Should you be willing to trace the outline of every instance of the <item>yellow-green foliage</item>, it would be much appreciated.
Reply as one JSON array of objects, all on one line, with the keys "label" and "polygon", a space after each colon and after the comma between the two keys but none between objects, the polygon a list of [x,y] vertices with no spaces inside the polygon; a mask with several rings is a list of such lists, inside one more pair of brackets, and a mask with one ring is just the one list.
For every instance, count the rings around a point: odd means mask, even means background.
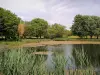
[{"label": "yellow-green foliage", "polygon": [[24,33],[24,24],[19,24],[18,27],[18,32],[20,37],[22,37]]}]

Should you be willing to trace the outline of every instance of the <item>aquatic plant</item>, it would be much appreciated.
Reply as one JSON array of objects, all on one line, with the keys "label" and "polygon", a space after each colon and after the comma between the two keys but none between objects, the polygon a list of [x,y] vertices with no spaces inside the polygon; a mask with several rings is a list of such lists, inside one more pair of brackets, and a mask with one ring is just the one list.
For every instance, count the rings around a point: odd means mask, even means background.
[{"label": "aquatic plant", "polygon": [[55,52],[54,54],[53,52],[53,55],[54,59],[53,57],[52,62],[54,65],[52,70],[50,71],[48,70],[46,62],[45,62],[47,58],[47,55],[41,55],[43,54],[37,55],[34,54],[30,51],[26,50],[22,48],[19,48],[15,50],[10,50],[10,49],[5,51],[1,51],[0,54],[0,73],[2,73],[4,75],[96,75],[94,70],[93,67],[90,66],[85,68],[86,69],[82,68],[82,67],[84,64],[83,60],[84,62],[84,60],[88,62],[89,63],[91,63],[87,61],[89,61],[88,58],[86,58],[84,51],[82,52],[83,54],[84,55],[80,54],[81,53],[77,51],[76,54],[81,64],[81,67],[80,69],[76,69],[72,70],[71,69],[67,70],[66,67],[67,63],[67,59],[63,56],[65,55],[60,55],[60,54]]}]

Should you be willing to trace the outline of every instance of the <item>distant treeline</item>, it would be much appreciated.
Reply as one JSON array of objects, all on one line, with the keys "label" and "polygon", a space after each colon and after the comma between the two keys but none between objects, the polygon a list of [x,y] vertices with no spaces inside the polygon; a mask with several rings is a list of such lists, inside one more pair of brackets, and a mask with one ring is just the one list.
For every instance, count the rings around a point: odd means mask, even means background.
[{"label": "distant treeline", "polygon": [[48,22],[44,20],[39,18],[34,18],[36,19],[31,20],[33,21],[27,22],[26,23],[24,35],[25,38],[35,38],[33,37],[40,38],[52,38],[50,39],[56,38],[60,38],[65,36],[66,37],[71,35],[71,31],[67,30],[66,31],[66,27],[60,24],[54,23],[56,24],[50,25],[48,25]]},{"label": "distant treeline", "polygon": [[90,36],[92,38],[94,36],[98,37],[97,38],[97,40],[100,34],[100,17],[96,16],[80,15],[76,15],[74,19],[74,22],[71,28],[71,30],[67,30],[65,26],[60,24],[54,23],[56,24],[49,25],[47,21],[43,19],[39,18],[35,18],[30,21],[22,21],[21,18],[20,18],[16,15],[10,11],[3,8],[0,8],[0,38],[7,40],[18,40],[23,37],[24,38],[51,38],[49,39],[58,38],[67,37],[73,35],[71,34],[76,35],[82,38],[86,37],[84,38],[87,38],[87,36]]},{"label": "distant treeline", "polygon": [[[18,40],[21,34],[21,37],[23,33],[23,37],[26,38],[35,38],[33,37],[38,38],[52,38],[61,37],[66,36],[64,37],[71,35],[71,31],[66,30],[66,27],[60,24],[54,23],[56,24],[50,25],[49,25],[47,21],[43,19],[39,18],[32,19],[32,20],[28,22],[29,21],[25,21],[25,22],[20,19],[22,18],[20,18],[16,15],[10,11],[3,8],[0,8],[0,38],[2,37],[3,39],[8,40]],[[23,23],[24,25],[24,26],[22,25]]]},{"label": "distant treeline", "polygon": [[71,28],[72,31],[74,35],[77,35],[82,38],[84,37],[87,38],[87,36],[90,36],[91,40],[93,36],[96,36],[97,38],[97,40],[100,34],[100,17],[96,16],[82,15],[76,15],[74,19],[74,22]]}]

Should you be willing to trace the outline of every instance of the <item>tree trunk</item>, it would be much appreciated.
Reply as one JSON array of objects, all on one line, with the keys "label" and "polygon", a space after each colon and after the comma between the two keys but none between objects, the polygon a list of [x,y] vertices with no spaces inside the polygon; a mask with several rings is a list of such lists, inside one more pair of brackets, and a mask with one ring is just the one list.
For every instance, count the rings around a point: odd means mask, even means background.
[{"label": "tree trunk", "polygon": [[90,37],[92,40],[92,35]]},{"label": "tree trunk", "polygon": [[41,36],[40,34],[40,38],[41,40]]},{"label": "tree trunk", "polygon": [[97,34],[97,40],[99,36]]},{"label": "tree trunk", "polygon": [[40,36],[36,35],[37,39],[38,39],[38,37]]}]

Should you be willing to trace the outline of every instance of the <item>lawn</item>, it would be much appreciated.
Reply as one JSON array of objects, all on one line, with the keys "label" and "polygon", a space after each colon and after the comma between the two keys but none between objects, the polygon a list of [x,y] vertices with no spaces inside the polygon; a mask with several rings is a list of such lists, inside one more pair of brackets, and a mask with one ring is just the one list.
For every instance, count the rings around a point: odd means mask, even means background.
[{"label": "lawn", "polygon": [[1,41],[0,44],[4,45],[17,46],[28,43],[38,43],[42,41],[50,41],[50,39],[24,39],[20,41]]}]

